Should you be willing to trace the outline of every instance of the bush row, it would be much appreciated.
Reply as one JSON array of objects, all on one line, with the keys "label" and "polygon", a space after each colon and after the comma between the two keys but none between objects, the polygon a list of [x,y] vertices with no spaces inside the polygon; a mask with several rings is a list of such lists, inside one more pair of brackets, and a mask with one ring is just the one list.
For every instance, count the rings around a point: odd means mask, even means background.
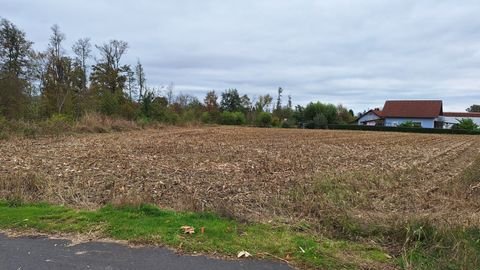
[{"label": "bush row", "polygon": [[354,130],[373,131],[396,132],[404,132],[419,133],[442,134],[459,134],[476,135],[480,135],[480,131],[469,130],[453,129],[445,129],[425,128],[403,127],[398,127],[376,126],[371,126],[349,125],[328,125],[327,128],[337,130]]}]

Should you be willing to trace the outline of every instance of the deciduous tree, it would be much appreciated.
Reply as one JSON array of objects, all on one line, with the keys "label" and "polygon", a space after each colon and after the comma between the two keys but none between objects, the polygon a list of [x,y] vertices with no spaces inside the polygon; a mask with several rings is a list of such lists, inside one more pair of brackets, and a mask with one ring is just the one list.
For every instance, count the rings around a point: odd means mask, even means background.
[{"label": "deciduous tree", "polygon": [[465,110],[468,112],[480,112],[480,105],[475,104],[473,105],[472,105],[468,108]]},{"label": "deciduous tree", "polygon": [[91,57],[92,49],[91,43],[89,38],[84,38],[77,40],[73,46],[72,49],[76,57],[75,58],[76,63],[81,67],[82,79],[81,83],[83,92],[87,89],[88,75],[88,69],[87,62],[90,57]]},{"label": "deciduous tree", "polygon": [[26,34],[9,21],[5,19],[1,19],[0,24],[0,113],[10,118],[17,118],[23,115],[28,99],[28,90],[30,86],[29,70],[31,67],[31,61],[32,51],[31,47],[33,43],[26,39]]},{"label": "deciduous tree", "polygon": [[226,111],[231,112],[241,111],[242,107],[242,101],[238,92],[237,89],[229,89],[224,91],[221,95],[221,101],[220,106],[222,111]]}]

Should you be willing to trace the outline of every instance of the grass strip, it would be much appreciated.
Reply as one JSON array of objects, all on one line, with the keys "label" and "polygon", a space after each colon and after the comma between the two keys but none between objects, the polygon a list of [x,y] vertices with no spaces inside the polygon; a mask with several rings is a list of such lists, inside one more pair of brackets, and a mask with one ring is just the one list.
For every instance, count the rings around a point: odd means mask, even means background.
[{"label": "grass strip", "polygon": [[[327,239],[323,237],[293,230],[289,227],[277,226],[266,224],[247,224],[228,219],[209,213],[178,212],[160,209],[150,205],[143,205],[136,207],[119,207],[107,206],[95,211],[76,210],[65,207],[46,204],[12,204],[8,202],[0,202],[0,228],[20,230],[25,229],[32,229],[45,233],[86,233],[94,231],[103,236],[119,240],[125,240],[135,243],[161,245],[179,249],[186,252],[197,252],[209,254],[221,254],[233,257],[240,251],[245,250],[252,254],[256,258],[272,257],[286,260],[297,266],[315,269],[355,269],[367,266],[374,266],[378,267],[394,264],[393,260],[380,248],[371,244],[367,244]],[[195,234],[189,235],[183,233],[180,227],[185,225],[195,227]]]}]

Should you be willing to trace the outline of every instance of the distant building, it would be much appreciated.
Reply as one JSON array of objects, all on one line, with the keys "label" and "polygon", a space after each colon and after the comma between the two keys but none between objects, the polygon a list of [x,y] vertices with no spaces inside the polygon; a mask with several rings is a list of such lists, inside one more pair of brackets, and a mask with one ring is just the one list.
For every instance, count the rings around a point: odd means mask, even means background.
[{"label": "distant building", "polygon": [[439,118],[443,113],[443,103],[439,100],[397,100],[395,101],[386,101],[382,113],[385,120],[385,126],[391,126],[393,127],[409,121],[413,122],[416,126],[426,128],[443,128]]},{"label": "distant building", "polygon": [[447,112],[443,113],[442,121],[444,122],[444,128],[446,128],[450,129],[462,119],[472,119],[474,123],[475,123],[480,126],[480,113],[468,112]]},{"label": "distant building", "polygon": [[377,108],[373,110],[370,110],[359,117],[357,120],[358,125],[375,126],[379,125],[383,125],[383,120],[382,113],[380,109]]},{"label": "distant building", "polygon": [[394,127],[406,122],[413,122],[416,126],[424,128],[451,128],[462,119],[471,119],[480,126],[480,113],[473,113],[463,112],[459,113],[453,112],[443,112],[443,102],[440,100],[392,100],[386,101],[382,110],[376,109],[369,111],[360,116],[357,120],[357,125],[378,126],[387,126]]}]

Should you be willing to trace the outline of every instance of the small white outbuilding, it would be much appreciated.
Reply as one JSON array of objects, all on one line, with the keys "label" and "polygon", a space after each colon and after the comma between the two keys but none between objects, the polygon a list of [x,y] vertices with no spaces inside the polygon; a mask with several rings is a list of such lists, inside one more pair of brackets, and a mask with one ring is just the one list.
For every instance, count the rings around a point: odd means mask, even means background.
[{"label": "small white outbuilding", "polygon": [[452,128],[455,124],[458,124],[460,120],[465,119],[470,119],[475,123],[480,126],[480,113],[468,112],[444,112],[442,116],[441,117],[444,124],[444,128],[448,129]]}]

